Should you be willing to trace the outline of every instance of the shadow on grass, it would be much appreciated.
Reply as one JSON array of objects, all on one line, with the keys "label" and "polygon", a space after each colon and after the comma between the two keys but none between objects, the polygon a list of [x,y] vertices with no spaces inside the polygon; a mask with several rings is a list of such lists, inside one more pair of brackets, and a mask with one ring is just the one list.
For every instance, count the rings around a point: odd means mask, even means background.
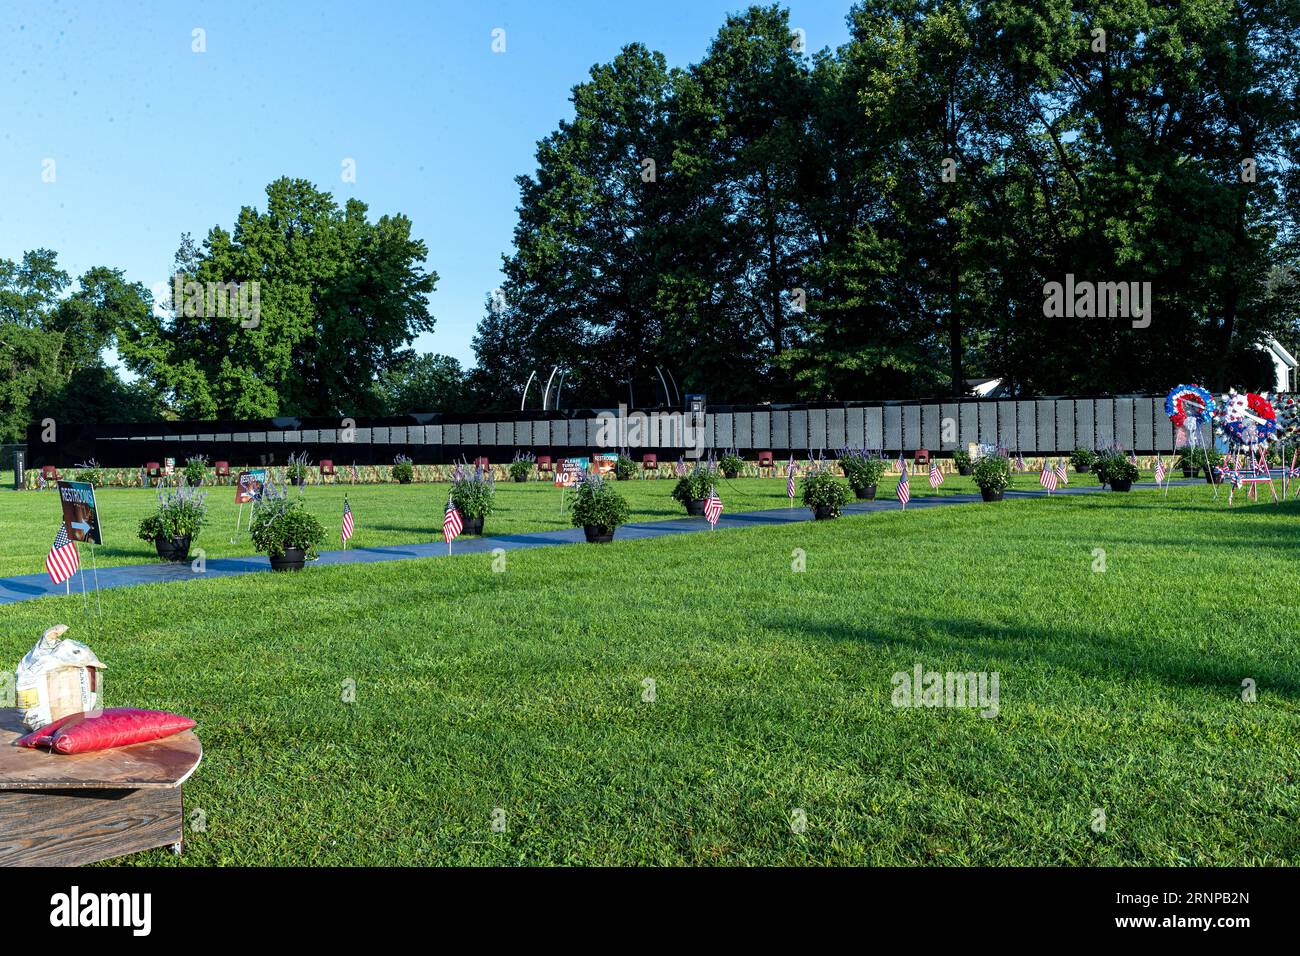
[{"label": "shadow on grass", "polygon": [[[1022,626],[1000,627],[973,620],[916,616],[899,619],[897,628],[887,631],[873,627],[832,622],[822,623],[786,618],[771,622],[779,626],[845,643],[868,642],[876,645],[914,648],[922,664],[926,656],[951,655],[973,663],[1005,662],[1008,657],[1026,658],[1096,679],[1116,673],[1155,679],[1167,685],[1200,688],[1223,693],[1228,700],[1239,695],[1243,678],[1250,677],[1272,694],[1285,694],[1293,700],[1300,698],[1300,681],[1296,674],[1254,661],[1198,652],[1200,657],[1183,661],[1169,659],[1167,649],[1146,648],[1147,654],[1138,654],[1127,640],[1104,638],[1063,627],[1050,630]],[[980,670],[963,662],[963,670]]]}]

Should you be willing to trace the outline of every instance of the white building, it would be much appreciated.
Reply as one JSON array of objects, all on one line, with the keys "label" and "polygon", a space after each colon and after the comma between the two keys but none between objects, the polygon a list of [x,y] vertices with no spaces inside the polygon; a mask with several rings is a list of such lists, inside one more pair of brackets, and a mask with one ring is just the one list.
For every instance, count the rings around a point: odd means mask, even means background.
[{"label": "white building", "polygon": [[1297,367],[1300,366],[1300,362],[1274,338],[1270,336],[1261,347],[1269,356],[1274,366],[1274,382],[1272,388],[1275,393],[1292,392],[1296,390]]}]

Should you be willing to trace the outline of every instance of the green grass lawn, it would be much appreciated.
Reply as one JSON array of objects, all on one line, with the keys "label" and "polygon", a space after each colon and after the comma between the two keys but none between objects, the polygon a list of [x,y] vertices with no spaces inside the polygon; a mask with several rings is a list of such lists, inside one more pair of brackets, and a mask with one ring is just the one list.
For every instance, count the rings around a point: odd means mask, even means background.
[{"label": "green grass lawn", "polygon": [[[346,493],[354,513],[355,533],[350,546],[361,547],[408,544],[440,538],[448,484],[336,485],[309,485],[303,492],[308,508],[324,522],[331,535],[325,549],[338,548],[343,499]],[[0,576],[43,572],[43,560],[58,528],[61,512],[56,492],[52,490],[0,493]],[[136,538],[139,521],[157,505],[157,491],[146,489],[103,488],[96,492],[106,544],[96,549],[96,561],[102,566],[158,561],[154,545]],[[497,483],[496,509],[484,527],[488,536],[571,527],[568,516],[561,508],[561,491],[547,482]],[[253,550],[247,533],[234,533],[239,510],[231,486],[217,486],[208,490],[210,524],[193,544],[211,558],[251,555]],[[774,479],[747,478],[720,482],[718,490],[728,512],[788,507],[785,477]],[[635,480],[617,483],[619,489],[629,500],[634,521],[660,520],[686,516],[683,508],[670,497],[675,483],[669,480]],[[971,493],[976,490],[970,478],[950,476],[935,494]],[[1039,488],[1036,475],[1016,475],[1013,488]],[[932,494],[926,478],[912,476],[913,496]],[[898,476],[885,476],[879,495],[893,497]],[[1093,475],[1080,475],[1070,480],[1096,486]],[[247,528],[250,508],[245,505],[241,527]]]},{"label": "green grass lawn", "polygon": [[[1300,622],[1294,597],[1300,505],[1223,507],[1203,484],[1161,496],[1151,491],[852,516],[836,521],[510,553],[500,573],[485,554],[103,591],[103,617],[88,622],[75,595],[5,607],[0,659],[12,666],[46,626],[63,620],[108,663],[107,703],[174,709],[196,717],[207,755],[185,792],[192,825],[181,864],[1231,864],[1300,863]],[[999,713],[891,707],[892,674],[925,670],[999,673]],[[401,501],[395,488],[356,495],[362,528],[373,505]],[[47,496],[1,495],[0,512],[12,524],[15,511]],[[643,511],[670,488],[666,482],[631,489]],[[543,522],[555,500],[529,488],[539,498],[530,521]],[[177,864],[159,850],[130,858],[135,864]],[[1256,681],[1258,700],[1242,702],[1243,679]],[[435,510],[435,487],[411,495]],[[355,703],[340,700],[344,682],[356,681]],[[791,815],[802,810],[807,829],[793,833]]]}]

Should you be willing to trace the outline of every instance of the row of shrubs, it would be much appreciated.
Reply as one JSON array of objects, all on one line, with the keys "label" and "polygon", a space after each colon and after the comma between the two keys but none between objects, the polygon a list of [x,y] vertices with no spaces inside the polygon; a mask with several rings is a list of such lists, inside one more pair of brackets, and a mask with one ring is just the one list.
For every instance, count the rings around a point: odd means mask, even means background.
[{"label": "row of shrubs", "polygon": [[[300,568],[304,562],[315,558],[328,533],[322,523],[306,509],[301,495],[291,496],[284,481],[274,476],[264,485],[261,496],[253,503],[250,531],[254,547],[269,556],[273,569]],[[176,561],[188,560],[189,548],[207,522],[206,491],[185,480],[198,473],[187,468],[177,489],[160,489],[156,510],[140,522],[138,537],[155,543],[160,558]],[[828,465],[814,466],[800,481],[800,498],[818,519],[836,518],[853,493],[860,499],[872,499],[888,465],[878,454],[845,450],[837,462],[848,483],[842,482]],[[607,542],[630,517],[630,506],[609,481],[594,473],[581,475],[570,507],[571,524],[584,529],[588,541]],[[460,464],[451,469],[449,499],[461,513],[467,533],[482,534],[484,520],[494,511],[495,478],[491,471]],[[671,495],[692,514],[703,514],[705,500],[715,492],[718,479],[729,476],[722,460],[698,463],[678,479]],[[985,456],[971,466],[974,481],[988,501],[1000,499],[1011,479],[1011,462],[1004,456]],[[1120,452],[1103,452],[1090,459],[1090,467],[1103,482],[1123,491],[1139,475],[1136,465]],[[510,472],[518,480],[526,476],[521,469]],[[398,461],[394,467],[411,464]]]}]

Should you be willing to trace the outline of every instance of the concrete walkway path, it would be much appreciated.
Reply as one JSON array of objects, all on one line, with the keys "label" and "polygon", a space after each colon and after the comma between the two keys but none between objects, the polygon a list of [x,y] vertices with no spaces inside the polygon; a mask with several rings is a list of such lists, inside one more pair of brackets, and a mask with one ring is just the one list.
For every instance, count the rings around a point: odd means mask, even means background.
[{"label": "concrete walkway path", "polygon": [[[83,563],[82,573],[87,590],[93,589],[96,576],[101,589],[269,572],[269,563],[263,555],[206,560],[205,571],[195,571],[190,563],[161,563],[111,566],[94,571]],[[578,543],[585,540],[580,527],[506,535],[456,539],[452,552],[457,555],[489,553],[498,548],[510,550]],[[310,566],[367,563],[447,556],[446,544],[438,542],[321,552],[319,559]],[[810,511],[800,505],[784,508],[723,514],[716,529],[782,525],[813,520]],[[677,519],[630,523],[618,528],[616,540],[652,539],[668,535],[709,531],[704,518],[685,517]],[[54,585],[47,574],[41,573],[0,579],[0,605],[66,593],[64,585]],[[912,497],[907,510],[974,503],[982,500],[978,493]],[[899,509],[898,501],[892,497],[871,501],[853,501],[842,509],[846,515]],[[1055,491],[1055,495],[1088,494],[1103,490],[1097,486],[1068,485]],[[1006,499],[1046,497],[1044,490],[1007,490]],[[81,581],[75,578],[72,584],[74,594],[81,590]],[[1138,483],[1134,488],[1155,488],[1154,483]],[[1182,480],[1172,484],[1195,484],[1199,482]]]}]

